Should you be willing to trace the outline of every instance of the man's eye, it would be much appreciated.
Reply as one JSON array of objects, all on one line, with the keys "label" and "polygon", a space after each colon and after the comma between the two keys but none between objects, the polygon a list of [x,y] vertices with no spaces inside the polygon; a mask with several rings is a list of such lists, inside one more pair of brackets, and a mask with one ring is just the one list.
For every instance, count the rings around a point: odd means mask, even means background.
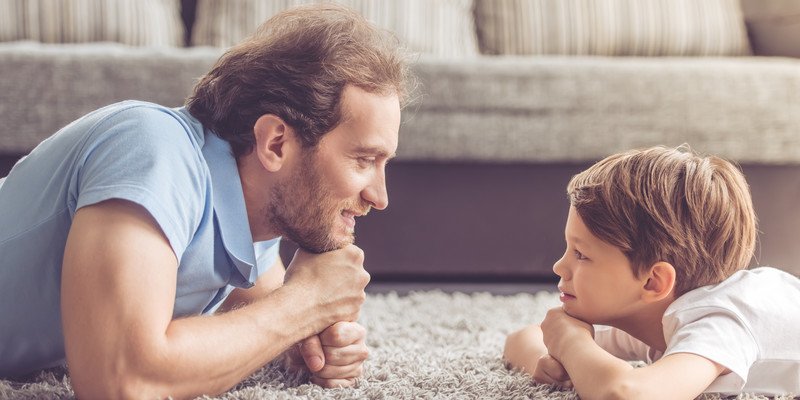
[{"label": "man's eye", "polygon": [[358,163],[363,166],[368,166],[373,164],[377,161],[375,157],[359,157],[358,159]]}]

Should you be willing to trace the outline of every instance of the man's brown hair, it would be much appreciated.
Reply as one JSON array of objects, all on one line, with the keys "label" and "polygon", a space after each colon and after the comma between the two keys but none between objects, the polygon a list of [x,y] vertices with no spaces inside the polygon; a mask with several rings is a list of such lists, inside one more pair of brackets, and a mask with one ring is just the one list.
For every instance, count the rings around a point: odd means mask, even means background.
[{"label": "man's brown hair", "polygon": [[572,178],[568,185],[567,192],[571,203],[589,230],[600,239],[621,249],[630,261],[637,277],[658,261],[669,262],[676,270],[675,293],[679,296],[697,287],[718,283],[737,271],[747,267],[753,255],[756,241],[756,219],[748,186],[743,175],[738,168],[729,162],[714,156],[699,156],[684,145],[677,148],[656,147],[630,151],[610,156]]},{"label": "man's brown hair", "polygon": [[257,119],[265,114],[272,114],[281,118],[296,131],[305,147],[314,147],[324,134],[335,128],[342,121],[341,98],[345,85],[352,85],[370,93],[385,95],[397,94],[403,106],[408,99],[411,76],[405,51],[394,36],[373,26],[357,13],[345,7],[328,3],[298,7],[279,13],[261,25],[252,36],[227,51],[208,74],[201,78],[187,102],[189,112],[218,135],[230,143],[236,157],[249,153],[254,145],[253,128]]}]

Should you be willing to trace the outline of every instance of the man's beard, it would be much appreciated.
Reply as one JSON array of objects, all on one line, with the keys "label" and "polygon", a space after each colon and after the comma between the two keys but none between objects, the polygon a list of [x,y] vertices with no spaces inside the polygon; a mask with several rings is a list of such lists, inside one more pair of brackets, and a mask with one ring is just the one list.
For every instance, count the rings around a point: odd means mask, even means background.
[{"label": "man's beard", "polygon": [[366,214],[370,207],[362,203],[344,202],[338,203],[334,200],[330,190],[323,184],[315,159],[313,150],[305,152],[300,168],[287,179],[279,183],[273,188],[269,202],[265,207],[267,223],[280,234],[297,243],[301,248],[316,253],[320,253],[341,248],[353,243],[355,239],[354,232],[349,232],[345,238],[337,238],[335,230],[342,211],[346,209]]}]

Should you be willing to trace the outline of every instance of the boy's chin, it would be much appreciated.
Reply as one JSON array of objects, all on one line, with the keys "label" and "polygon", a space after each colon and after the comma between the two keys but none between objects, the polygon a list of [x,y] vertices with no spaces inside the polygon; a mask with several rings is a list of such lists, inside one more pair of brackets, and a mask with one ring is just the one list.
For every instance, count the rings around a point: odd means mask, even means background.
[{"label": "boy's chin", "polygon": [[579,312],[564,305],[562,305],[562,309],[567,315],[571,317],[593,325],[596,324],[601,324],[594,319],[595,318],[588,317]]}]

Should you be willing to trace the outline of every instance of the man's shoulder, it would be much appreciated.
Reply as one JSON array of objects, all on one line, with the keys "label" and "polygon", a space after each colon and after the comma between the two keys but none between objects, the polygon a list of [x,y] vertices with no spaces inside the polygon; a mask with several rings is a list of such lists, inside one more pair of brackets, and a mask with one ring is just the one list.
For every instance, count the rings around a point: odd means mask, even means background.
[{"label": "man's shoulder", "polygon": [[196,132],[197,128],[191,125],[178,110],[153,103],[134,100],[128,100],[104,107],[86,116],[96,122],[93,130],[109,130],[115,128],[122,130],[134,130],[140,135],[152,135],[153,139],[166,138],[172,135],[185,136],[191,138],[195,141],[202,140],[202,132]]}]

